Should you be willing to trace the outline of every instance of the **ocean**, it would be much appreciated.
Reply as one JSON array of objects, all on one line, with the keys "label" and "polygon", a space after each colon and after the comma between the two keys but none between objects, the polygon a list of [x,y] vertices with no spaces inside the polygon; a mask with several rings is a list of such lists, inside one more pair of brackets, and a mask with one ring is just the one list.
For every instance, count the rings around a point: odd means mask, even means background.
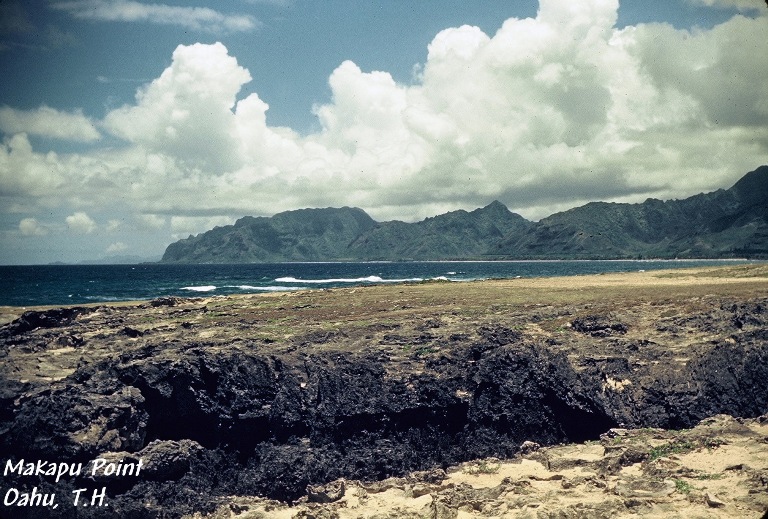
[{"label": "ocean", "polygon": [[60,305],[152,299],[163,296],[204,296],[300,290],[374,284],[414,282],[437,279],[458,282],[496,278],[562,276],[675,268],[742,263],[749,261],[721,260],[675,260],[601,261],[585,260],[581,261],[525,261],[310,263],[211,265],[140,264],[134,265],[68,265],[0,266],[0,305],[9,306]]}]

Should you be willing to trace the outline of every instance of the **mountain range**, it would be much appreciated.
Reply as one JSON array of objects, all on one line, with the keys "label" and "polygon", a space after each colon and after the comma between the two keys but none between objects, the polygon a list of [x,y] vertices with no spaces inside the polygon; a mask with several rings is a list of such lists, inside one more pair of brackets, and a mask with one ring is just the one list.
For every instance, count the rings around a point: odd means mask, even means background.
[{"label": "mountain range", "polygon": [[761,166],[743,177],[731,187],[678,200],[649,199],[639,204],[593,202],[532,222],[509,210],[498,201],[472,211],[453,211],[414,223],[396,221],[376,222],[363,209],[347,207],[286,211],[270,217],[242,217],[233,225],[221,227],[169,244],[161,261],[168,263],[245,263],[303,261],[438,260],[484,259],[588,259],[768,257],[768,166]]}]

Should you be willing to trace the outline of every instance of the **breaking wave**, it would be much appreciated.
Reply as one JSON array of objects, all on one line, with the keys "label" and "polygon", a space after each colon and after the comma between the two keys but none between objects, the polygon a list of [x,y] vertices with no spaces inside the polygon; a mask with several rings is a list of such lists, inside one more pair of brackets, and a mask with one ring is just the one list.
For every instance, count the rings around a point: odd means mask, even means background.
[{"label": "breaking wave", "polygon": [[368,277],[352,278],[339,278],[317,279],[301,279],[293,277],[282,277],[274,279],[276,282],[287,283],[325,284],[338,283],[392,283],[415,282],[424,281],[424,278],[387,279],[384,279],[378,276],[366,276]]},{"label": "breaking wave", "polygon": [[213,285],[205,285],[203,286],[193,286],[181,287],[181,290],[186,290],[198,292],[208,292],[213,291],[217,289],[217,287]]},{"label": "breaking wave", "polygon": [[[662,261],[594,261],[580,260],[576,261],[537,261],[342,263],[296,263],[209,265],[138,264],[134,265],[56,265],[0,266],[0,304],[13,306],[62,305],[98,302],[147,300],[167,296],[202,296],[269,293],[361,285],[375,286],[425,281],[462,282],[486,279],[509,279],[551,276],[586,275],[603,273],[723,265],[725,261],[715,260]],[[727,264],[754,263],[749,261],[726,260]]]}]

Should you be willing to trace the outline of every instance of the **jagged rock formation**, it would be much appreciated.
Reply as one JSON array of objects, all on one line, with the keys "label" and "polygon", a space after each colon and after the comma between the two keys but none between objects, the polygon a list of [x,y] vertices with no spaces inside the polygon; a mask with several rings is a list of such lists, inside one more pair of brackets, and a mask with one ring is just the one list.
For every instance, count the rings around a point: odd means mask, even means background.
[{"label": "jagged rock formation", "polygon": [[596,202],[553,215],[535,223],[511,212],[498,201],[475,211],[455,211],[414,223],[396,221],[377,223],[360,208],[307,209],[280,213],[270,218],[243,217],[232,226],[220,227],[169,245],[161,261],[181,263],[239,263],[293,261],[326,261],[494,259],[570,259],[768,257],[768,166],[763,166],[746,175],[729,189],[698,195],[682,200],[665,201],[650,199],[640,204],[627,204]]},{"label": "jagged rock formation", "polygon": [[246,517],[269,517],[357,519],[364,517],[383,519],[444,519],[460,517],[491,517],[499,519],[533,519],[545,517],[576,517],[595,518],[634,517],[652,518],[677,517],[705,517],[715,519],[744,518],[761,519],[768,508],[768,496],[765,479],[768,474],[765,439],[768,428],[768,415],[749,420],[719,415],[704,420],[693,429],[669,430],[650,428],[632,429],[614,428],[601,435],[599,441],[544,447],[528,441],[512,459],[487,458],[441,469],[414,472],[404,476],[373,482],[339,479],[327,485],[319,485],[298,503],[280,503],[252,496],[233,496],[212,515],[209,519],[227,519],[234,510]]}]

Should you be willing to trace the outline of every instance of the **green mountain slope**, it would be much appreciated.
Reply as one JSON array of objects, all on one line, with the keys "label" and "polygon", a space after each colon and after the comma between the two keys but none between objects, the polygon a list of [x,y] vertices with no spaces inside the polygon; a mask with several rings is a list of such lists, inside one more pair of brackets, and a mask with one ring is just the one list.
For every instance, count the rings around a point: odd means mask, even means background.
[{"label": "green mountain slope", "polygon": [[177,263],[241,263],[356,259],[345,256],[347,245],[362,233],[374,227],[377,223],[360,208],[345,208],[305,209],[280,213],[270,218],[246,216],[238,220],[234,225],[215,228],[208,232],[173,243],[168,246],[161,261]]},{"label": "green mountain slope", "polygon": [[488,206],[469,212],[461,210],[447,213],[412,224],[396,221],[382,223],[360,236],[349,246],[355,257],[371,260],[379,259],[392,260],[414,259],[425,260],[473,258],[486,257],[488,252],[499,240],[510,234],[516,235],[535,225],[521,216],[511,212],[501,202],[495,201]]},{"label": "green mountain slope", "polygon": [[640,204],[595,202],[550,216],[535,224],[512,212],[498,201],[474,211],[454,211],[413,223],[395,221],[378,223],[360,208],[305,209],[280,213],[270,217],[244,217],[231,226],[220,227],[169,245],[161,261],[172,263],[239,263],[291,261],[489,259],[608,259],[648,257],[663,258],[768,257],[768,166],[763,166],[746,175],[729,189],[696,195],[686,199],[665,201],[649,199]]},{"label": "green mountain slope", "polygon": [[523,258],[557,258],[720,257],[768,255],[768,166],[763,166],[740,179],[732,188],[694,196],[681,200],[664,201],[649,199],[640,204],[626,204],[595,202],[544,218],[521,236],[510,235],[496,245],[495,252],[508,257]]}]

